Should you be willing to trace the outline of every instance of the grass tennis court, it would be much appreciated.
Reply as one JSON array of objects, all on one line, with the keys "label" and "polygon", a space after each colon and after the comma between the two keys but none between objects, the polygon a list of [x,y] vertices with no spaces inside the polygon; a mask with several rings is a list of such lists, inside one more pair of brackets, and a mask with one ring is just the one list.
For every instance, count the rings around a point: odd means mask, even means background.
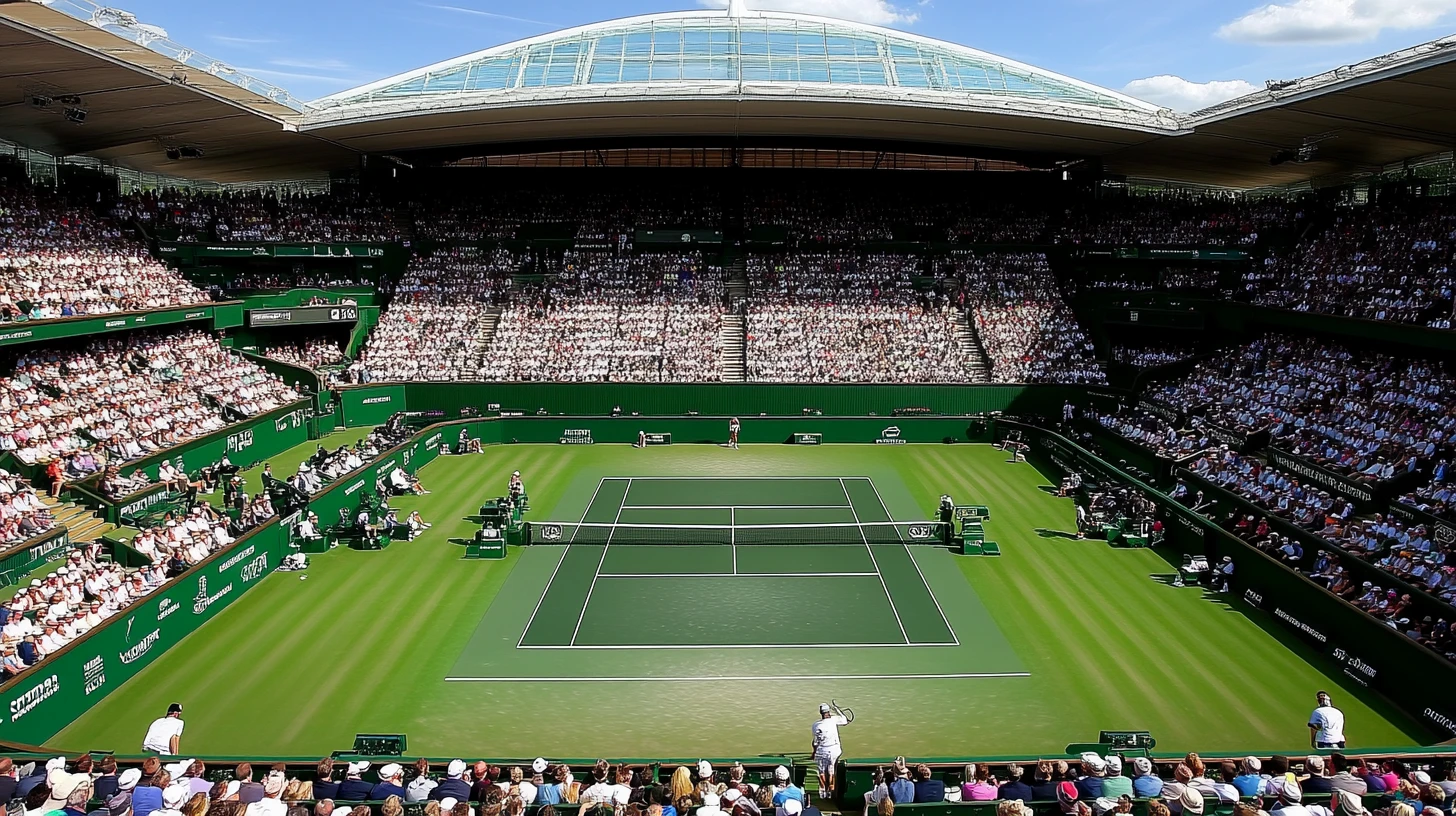
[{"label": "grass tennis court", "polygon": [[[65,729],[53,743],[69,749],[135,751],[147,724],[176,699],[188,706],[183,748],[189,755],[262,753],[309,756],[349,747],[356,732],[407,733],[412,754],[510,756],[694,756],[803,751],[816,704],[832,697],[855,708],[857,721],[843,733],[849,754],[947,756],[980,752],[1053,753],[1104,728],[1150,729],[1165,750],[1303,750],[1312,692],[1324,686],[1337,695],[1353,746],[1407,744],[1429,736],[1352,680],[1313,668],[1308,649],[1257,609],[1150,579],[1173,570],[1157,553],[1070,539],[1074,511],[1034,469],[981,445],[666,447],[507,445],[477,455],[440,458],[420,471],[432,494],[392,502],[435,523],[425,535],[374,554],[337,550],[315,558],[306,579],[275,573]],[[503,562],[461,560],[480,500],[503,493],[511,470],[522,470],[532,499],[531,520],[572,522],[618,510],[632,523],[662,524],[682,519],[837,524],[849,508],[867,526],[876,507],[895,520],[930,519],[940,493],[991,507],[988,535],[1002,545],[1000,558],[956,556],[938,546],[877,542],[870,562],[865,543],[757,548],[746,546],[602,546],[574,577],[586,583],[567,593],[557,568],[576,543],[513,548]],[[936,636],[896,628],[889,598],[905,622],[914,598],[934,599],[959,645],[935,645]],[[548,591],[561,594],[565,624],[551,636],[568,648],[526,648],[525,636]],[[896,573],[877,548],[906,551],[925,581],[917,595],[911,563]],[[764,491],[770,476],[790,479],[802,489]],[[843,596],[864,597],[866,608],[846,612]],[[628,479],[619,499],[601,499],[601,492]],[[862,647],[856,639],[897,644]]]},{"label": "grass tennis court", "polygon": [[[520,648],[712,648],[959,645],[898,528],[882,526],[893,519],[868,478],[629,477],[602,479],[581,522],[604,525],[582,537],[585,526],[537,524],[549,539],[566,540],[567,546],[519,644]],[[766,525],[787,544],[756,543]],[[577,543],[586,537],[603,543]],[[641,542],[660,535],[658,543]]]}]

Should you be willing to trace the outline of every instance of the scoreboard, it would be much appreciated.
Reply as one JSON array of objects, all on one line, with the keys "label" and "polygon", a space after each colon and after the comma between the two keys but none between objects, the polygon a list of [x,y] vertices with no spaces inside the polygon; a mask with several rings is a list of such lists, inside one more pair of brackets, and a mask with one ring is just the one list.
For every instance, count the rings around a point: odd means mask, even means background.
[{"label": "scoreboard", "polygon": [[336,324],[355,323],[358,319],[358,305],[323,305],[272,309],[254,309],[247,311],[248,325],[252,327],[263,327],[289,325],[320,324]]}]

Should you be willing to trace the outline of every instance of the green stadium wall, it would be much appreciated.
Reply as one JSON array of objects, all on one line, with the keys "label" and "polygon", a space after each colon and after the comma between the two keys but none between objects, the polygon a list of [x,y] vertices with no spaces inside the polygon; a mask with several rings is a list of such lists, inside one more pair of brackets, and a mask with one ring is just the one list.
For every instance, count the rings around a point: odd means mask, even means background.
[{"label": "green stadium wall", "polygon": [[66,526],[62,525],[52,530],[0,552],[0,586],[8,586],[14,583],[22,576],[26,576],[44,564],[64,557],[69,545],[69,534]]},{"label": "green stadium wall", "polygon": [[346,427],[379,424],[395,411],[442,411],[444,418],[458,417],[466,410],[485,413],[494,404],[504,411],[581,416],[607,416],[615,410],[647,416],[737,416],[741,418],[802,416],[817,411],[827,416],[892,418],[897,410],[922,409],[929,414],[964,415],[994,412],[1058,416],[1064,402],[1127,398],[1115,390],[1052,385],[890,385],[743,384],[494,383],[410,383],[344,387],[339,392]]},{"label": "green stadium wall", "polygon": [[118,313],[102,316],[89,316],[40,321],[22,321],[6,323],[0,331],[0,347],[5,347],[144,328],[191,323],[204,323],[214,320],[217,306],[209,305],[156,311]]}]

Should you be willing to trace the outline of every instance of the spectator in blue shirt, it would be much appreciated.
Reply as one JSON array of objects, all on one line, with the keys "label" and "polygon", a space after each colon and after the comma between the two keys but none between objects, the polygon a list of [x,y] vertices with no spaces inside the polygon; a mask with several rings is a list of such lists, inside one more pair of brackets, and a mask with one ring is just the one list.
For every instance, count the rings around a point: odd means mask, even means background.
[{"label": "spectator in blue shirt", "polygon": [[1103,796],[1103,778],[1106,772],[1106,764],[1104,759],[1091,751],[1081,754],[1081,771],[1082,775],[1076,782],[1079,799],[1094,800]]},{"label": "spectator in blue shirt", "polygon": [[153,811],[161,810],[163,806],[162,795],[162,788],[153,786],[154,779],[146,779],[143,783],[139,783],[132,793],[132,809],[134,816],[149,816]]},{"label": "spectator in blue shirt", "polygon": [[943,781],[932,778],[932,772],[929,766],[925,764],[920,764],[915,769],[916,778],[914,785],[914,803],[936,803],[945,801],[945,787]]},{"label": "spectator in blue shirt", "polygon": [[312,791],[316,800],[331,799],[337,798],[339,783],[333,781],[334,760],[330,757],[325,757],[318,762],[316,768],[316,777],[312,785]]},{"label": "spectator in blue shirt", "polygon": [[1154,774],[1151,760],[1146,757],[1135,757],[1132,761],[1134,772],[1133,785],[1136,798],[1157,798],[1163,790],[1163,780]]},{"label": "spectator in blue shirt", "polygon": [[897,757],[894,768],[895,778],[889,785],[890,799],[895,805],[915,802],[915,787],[910,778],[910,772],[903,757]]},{"label": "spectator in blue shirt", "polygon": [[1034,800],[1032,787],[1021,780],[1025,772],[1019,764],[1013,763],[1007,766],[1008,781],[1000,786],[998,790],[998,798],[1002,800],[1020,800],[1028,803]]},{"label": "spectator in blue shirt", "polygon": [[374,786],[363,779],[362,775],[368,770],[370,763],[362,760],[348,763],[346,778],[339,786],[337,794],[334,798],[339,801],[366,801]]},{"label": "spectator in blue shirt", "polygon": [[398,796],[403,801],[405,793],[402,783],[403,769],[398,763],[389,763],[379,769],[378,774],[379,782],[373,786],[367,799],[374,801],[382,801],[390,796]]},{"label": "spectator in blue shirt", "polygon": [[453,798],[460,802],[469,802],[470,785],[463,780],[463,776],[466,770],[466,763],[460,759],[453,759],[447,764],[446,779],[442,780],[428,795],[431,800],[440,801],[446,798]]},{"label": "spectator in blue shirt", "polygon": [[774,771],[775,782],[772,803],[775,807],[782,807],[785,801],[792,799],[798,801],[801,805],[806,801],[805,791],[792,783],[788,769],[780,764]]},{"label": "spectator in blue shirt", "polygon": [[1263,778],[1260,773],[1262,763],[1257,757],[1248,756],[1242,761],[1239,775],[1235,776],[1232,783],[1242,797],[1251,797],[1259,795],[1264,785]]}]

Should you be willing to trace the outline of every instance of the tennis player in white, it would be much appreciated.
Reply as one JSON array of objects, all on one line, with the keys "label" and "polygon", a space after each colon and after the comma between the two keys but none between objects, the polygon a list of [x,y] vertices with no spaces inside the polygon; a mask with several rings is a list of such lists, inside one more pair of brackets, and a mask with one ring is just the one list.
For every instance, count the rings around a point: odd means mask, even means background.
[{"label": "tennis player in white", "polygon": [[739,447],[738,442],[739,433],[741,429],[741,423],[737,417],[731,417],[729,425],[729,447],[736,450]]},{"label": "tennis player in white", "polygon": [[830,704],[822,703],[819,708],[820,718],[811,726],[812,740],[812,751],[818,769],[820,797],[827,800],[834,799],[835,777],[835,766],[842,752],[838,727],[849,724],[849,720],[841,713],[832,709]]}]

